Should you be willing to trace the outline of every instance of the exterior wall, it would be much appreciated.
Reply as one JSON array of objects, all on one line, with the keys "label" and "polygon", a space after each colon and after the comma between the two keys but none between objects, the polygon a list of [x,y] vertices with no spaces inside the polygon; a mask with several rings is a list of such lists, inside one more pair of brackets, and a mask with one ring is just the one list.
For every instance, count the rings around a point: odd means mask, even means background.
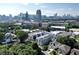
[{"label": "exterior wall", "polygon": [[56,30],[54,31],[58,30],[63,31],[65,30],[65,26],[51,26],[51,30]]},{"label": "exterior wall", "polygon": [[13,39],[12,34],[10,33],[6,33],[5,36],[4,40],[6,44],[7,43],[8,43],[12,41]]},{"label": "exterior wall", "polygon": [[38,17],[36,17],[38,21],[41,21],[41,10],[37,10],[36,15]]},{"label": "exterior wall", "polygon": [[65,31],[65,29],[53,28],[51,29],[55,31],[57,30],[64,31]]},{"label": "exterior wall", "polygon": [[46,32],[36,32],[28,34],[29,36],[28,40],[29,39],[35,40],[34,39],[34,35],[36,38],[44,35],[48,33]]},{"label": "exterior wall", "polygon": [[42,28],[47,28],[49,24],[47,23],[42,23]]},{"label": "exterior wall", "polygon": [[49,34],[46,36],[41,37],[43,38],[39,37],[37,38],[37,42],[39,45],[43,45],[47,44],[51,41],[52,37],[53,36]]},{"label": "exterior wall", "polygon": [[71,28],[73,29],[69,29],[69,31],[78,32],[79,32],[79,29]]},{"label": "exterior wall", "polygon": [[71,50],[70,56],[71,55],[79,55],[79,50],[74,48]]}]

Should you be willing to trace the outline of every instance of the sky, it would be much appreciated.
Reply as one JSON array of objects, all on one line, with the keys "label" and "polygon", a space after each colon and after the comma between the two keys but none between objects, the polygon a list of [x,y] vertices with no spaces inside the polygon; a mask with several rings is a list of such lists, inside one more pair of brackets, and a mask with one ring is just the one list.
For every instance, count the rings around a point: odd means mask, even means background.
[{"label": "sky", "polygon": [[25,4],[21,3],[0,3],[0,14],[3,15],[3,14],[7,15],[12,14],[14,16],[19,14],[20,13],[26,13],[27,10],[28,14],[36,14],[36,10],[39,9],[41,10],[42,14],[43,15],[52,16],[56,13],[61,16],[65,14],[71,14],[73,16],[79,15],[79,3],[23,3]]}]

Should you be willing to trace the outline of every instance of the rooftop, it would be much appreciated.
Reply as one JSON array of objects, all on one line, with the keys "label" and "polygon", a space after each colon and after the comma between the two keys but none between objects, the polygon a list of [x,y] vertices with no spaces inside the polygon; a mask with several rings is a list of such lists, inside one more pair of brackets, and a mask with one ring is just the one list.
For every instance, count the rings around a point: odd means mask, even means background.
[{"label": "rooftop", "polygon": [[65,29],[65,26],[51,26],[51,28],[56,28]]},{"label": "rooftop", "polygon": [[50,33],[54,34],[55,35],[56,35],[61,32],[65,32],[63,31],[51,31]]},{"label": "rooftop", "polygon": [[44,38],[50,35],[51,34],[46,34],[37,38],[38,39]]},{"label": "rooftop", "polygon": [[69,29],[69,30],[78,32],[79,30],[79,29],[75,28],[71,28],[73,29]]},{"label": "rooftop", "polygon": [[29,35],[35,35],[43,33],[46,34],[49,32],[43,31],[39,31],[35,32],[29,33]]}]

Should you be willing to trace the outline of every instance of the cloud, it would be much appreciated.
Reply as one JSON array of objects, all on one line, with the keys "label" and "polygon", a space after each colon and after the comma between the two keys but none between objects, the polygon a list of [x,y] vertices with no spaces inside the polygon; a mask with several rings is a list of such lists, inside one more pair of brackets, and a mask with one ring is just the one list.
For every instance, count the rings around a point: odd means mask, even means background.
[{"label": "cloud", "polygon": [[76,10],[72,8],[63,9],[65,8],[60,8],[58,9],[46,10],[42,10],[42,13],[45,15],[51,16],[50,15],[52,16],[56,13],[61,16],[65,14],[69,14],[73,16],[79,15],[79,10]]},{"label": "cloud", "polygon": [[38,6],[39,4],[40,3],[35,3],[33,4]]},{"label": "cloud", "polygon": [[75,10],[72,8],[68,8],[68,10]]},{"label": "cloud", "polygon": [[28,3],[19,3],[24,5],[26,6],[30,4]]},{"label": "cloud", "polygon": [[41,6],[38,7],[42,8],[47,8],[47,6],[46,6],[41,5]]}]

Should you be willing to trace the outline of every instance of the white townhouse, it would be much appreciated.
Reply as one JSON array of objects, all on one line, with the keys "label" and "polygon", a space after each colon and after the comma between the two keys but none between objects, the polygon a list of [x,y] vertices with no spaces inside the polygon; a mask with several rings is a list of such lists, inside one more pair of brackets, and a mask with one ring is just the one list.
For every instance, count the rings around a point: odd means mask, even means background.
[{"label": "white townhouse", "polygon": [[42,36],[36,38],[36,40],[39,46],[40,45],[44,45],[49,44],[49,43],[53,37],[54,36],[50,33],[49,33],[47,34],[46,34]]},{"label": "white townhouse", "polygon": [[48,33],[49,32],[43,31],[39,31],[37,32],[33,32],[28,34],[29,38],[28,36],[28,39],[35,40],[36,40],[36,38],[44,35]]},{"label": "white townhouse", "polygon": [[13,39],[12,34],[13,33],[9,33],[9,32],[5,34],[4,38],[4,42],[1,43],[7,43],[12,42]]}]

